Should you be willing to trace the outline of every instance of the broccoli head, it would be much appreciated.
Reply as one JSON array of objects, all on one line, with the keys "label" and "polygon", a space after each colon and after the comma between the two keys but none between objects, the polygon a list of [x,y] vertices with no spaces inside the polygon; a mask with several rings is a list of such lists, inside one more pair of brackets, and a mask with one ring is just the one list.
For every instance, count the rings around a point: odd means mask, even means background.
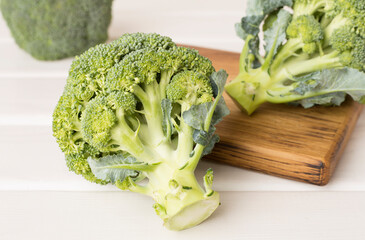
[{"label": "broccoli head", "polygon": [[112,0],[34,0],[30,1],[16,0],[1,0],[0,5],[2,13],[17,44],[35,58],[41,60],[55,60],[77,55],[89,48],[107,40],[107,31],[111,18],[111,10]]},{"label": "broccoli head", "polygon": [[[229,113],[222,96],[227,74],[223,70],[216,72],[210,60],[202,56],[195,50],[178,46],[169,38],[155,34],[135,33],[125,35],[109,44],[100,44],[77,56],[71,66],[65,89],[53,113],[53,131],[61,150],[65,153],[67,165],[70,170],[90,181],[102,184],[112,183],[121,189],[149,195],[156,201],[154,208],[169,229],[180,230],[197,225],[209,216],[219,206],[219,194],[212,190],[213,173],[209,169],[204,179],[204,189],[196,180],[194,171],[202,156],[208,154],[219,139],[214,133],[216,124]],[[144,179],[148,181],[139,182]]]},{"label": "broccoli head", "polygon": [[[240,74],[225,87],[229,95],[250,114],[264,102],[281,103],[293,102],[308,107],[318,104],[325,105],[338,105],[344,101],[346,94],[351,95],[354,100],[362,102],[365,94],[365,0],[295,0],[275,1],[263,0],[257,5],[254,0],[248,1],[249,9],[255,9],[236,26],[238,35],[246,41],[240,58]],[[246,25],[253,24],[259,25],[264,21],[264,38],[266,55],[263,57],[258,54],[259,38],[257,29],[252,30]],[[292,14],[283,7],[292,7]],[[252,12],[258,14],[252,16]]]}]

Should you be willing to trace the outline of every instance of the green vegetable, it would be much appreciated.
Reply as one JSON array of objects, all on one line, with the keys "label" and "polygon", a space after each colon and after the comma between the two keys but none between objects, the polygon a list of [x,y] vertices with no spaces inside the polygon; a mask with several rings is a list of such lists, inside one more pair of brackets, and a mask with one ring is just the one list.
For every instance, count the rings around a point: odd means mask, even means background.
[{"label": "green vegetable", "polygon": [[[311,107],[317,104],[324,105],[341,105],[348,93],[355,100],[365,104],[365,4],[365,0],[248,0],[247,16],[235,26],[238,36],[245,40],[245,45],[242,51],[240,61],[240,74],[226,86],[226,90],[231,97],[251,115],[263,102],[280,103],[292,102],[307,107]],[[260,42],[259,35],[261,22],[263,23],[264,47],[265,53],[264,57],[260,56],[259,51]],[[292,8],[292,13],[285,9]]]},{"label": "green vegetable", "polygon": [[204,189],[200,186],[195,177],[194,171],[201,157],[209,153],[220,138],[214,134],[216,124],[229,113],[222,96],[227,75],[224,69],[216,72],[208,59],[199,55],[196,50],[176,46],[170,38],[154,34],[137,33],[124,35],[119,39],[109,44],[102,44],[88,50],[73,61],[65,89],[54,112],[53,119],[53,130],[60,147],[65,154],[69,169],[89,180],[100,184],[112,183],[122,190],[128,190],[150,196],[156,201],[154,208],[169,229],[180,230],[197,225],[211,215],[219,204],[219,194],[212,190],[213,173],[209,169],[204,179]]},{"label": "green vegetable", "polygon": [[77,55],[95,45],[106,41],[107,37],[107,31],[111,18],[111,10],[112,0],[0,0],[0,6],[2,13],[17,44],[35,58],[41,60],[55,60]]}]

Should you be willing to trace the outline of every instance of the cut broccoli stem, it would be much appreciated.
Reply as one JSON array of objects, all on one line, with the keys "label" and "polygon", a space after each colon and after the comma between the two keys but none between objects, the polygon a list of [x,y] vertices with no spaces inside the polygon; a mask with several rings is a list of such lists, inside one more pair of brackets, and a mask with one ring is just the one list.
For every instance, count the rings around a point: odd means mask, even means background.
[{"label": "cut broccoli stem", "polygon": [[[291,97],[284,98],[278,94],[272,94],[278,90],[282,90],[287,93],[289,90],[284,86],[284,82],[288,80],[295,80],[295,77],[301,76],[301,75],[326,69],[343,67],[339,57],[338,58],[339,53],[336,51],[327,52],[324,56],[319,56],[309,59],[297,57],[290,61],[290,59],[279,66],[277,72],[271,70],[270,74],[262,69],[254,69],[249,72],[242,72],[226,86],[226,89],[234,99],[236,101],[250,114],[258,108],[263,103],[267,101],[276,103],[287,102]],[[299,97],[293,100],[301,99],[306,97],[297,96]],[[280,97],[280,100],[275,99]]]},{"label": "cut broccoli stem", "polygon": [[181,230],[189,228],[198,225],[210,216],[220,204],[219,199],[219,194],[216,192],[212,192],[214,193],[207,198],[205,195],[200,198],[196,198],[189,204],[184,204],[176,214],[169,218],[165,219],[164,224],[168,229],[173,230]]},{"label": "cut broccoli stem", "polygon": [[241,72],[235,79],[225,86],[226,91],[228,92],[237,103],[238,106],[243,106],[246,111],[250,114],[260,105],[265,101],[265,94],[266,94],[264,89],[270,84],[271,78],[267,71],[263,71],[259,68],[257,69],[252,69],[249,73],[245,72]]},{"label": "cut broccoli stem", "polygon": [[[124,191],[126,186],[130,186],[129,190],[149,195],[156,201],[155,208],[156,212],[163,220],[166,227],[172,230],[182,230],[196,225],[203,221],[212,214],[219,205],[219,194],[215,192],[208,196],[203,188],[199,184],[193,172],[186,169],[178,170],[178,164],[170,162],[164,162],[156,166],[155,170],[145,174],[149,180],[147,186],[141,186],[128,179],[119,184]],[[123,182],[128,181],[127,184]]]},{"label": "cut broccoli stem", "polygon": [[148,183],[143,186],[136,183],[131,177],[127,177],[123,182],[117,181],[116,186],[123,190],[128,190],[150,196],[155,200],[156,204],[154,205],[156,212],[163,220],[166,227],[172,230],[182,230],[196,225],[203,221],[212,214],[219,205],[219,194],[211,190],[209,183],[205,190],[201,187],[196,178],[193,171],[185,169],[181,170],[177,169],[178,165],[174,162],[162,162],[154,167],[152,171],[148,171],[143,173],[148,179]]}]

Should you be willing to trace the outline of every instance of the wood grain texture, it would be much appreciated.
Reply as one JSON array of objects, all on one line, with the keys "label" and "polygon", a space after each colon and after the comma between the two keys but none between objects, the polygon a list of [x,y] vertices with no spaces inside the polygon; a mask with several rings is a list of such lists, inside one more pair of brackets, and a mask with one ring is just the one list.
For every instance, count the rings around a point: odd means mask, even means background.
[{"label": "wood grain texture", "polygon": [[[268,174],[290,179],[318,185],[324,185],[328,183],[348,141],[363,107],[349,98],[341,107],[314,107],[309,109],[281,104],[263,104],[251,117],[241,111],[226,93],[225,95],[226,102],[231,112],[217,127],[217,132],[221,139],[211,154],[206,159],[248,169],[254,170]],[[211,59],[216,69],[225,69],[229,75],[229,80],[233,79],[238,73],[239,54],[235,53],[211,49],[194,47],[203,55]]]}]

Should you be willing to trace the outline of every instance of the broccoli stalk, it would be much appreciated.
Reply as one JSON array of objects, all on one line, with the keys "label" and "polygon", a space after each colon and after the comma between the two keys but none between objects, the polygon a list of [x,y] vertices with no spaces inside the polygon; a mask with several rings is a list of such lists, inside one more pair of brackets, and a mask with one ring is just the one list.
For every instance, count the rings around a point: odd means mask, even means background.
[{"label": "broccoli stalk", "polygon": [[200,186],[194,174],[194,170],[202,156],[208,154],[219,139],[214,133],[214,126],[229,112],[222,97],[223,90],[227,75],[223,70],[216,72],[209,60],[199,55],[197,51],[177,46],[168,38],[153,34],[125,34],[119,39],[109,44],[100,45],[89,50],[75,59],[71,67],[67,85],[54,113],[53,130],[61,149],[65,152],[67,164],[70,170],[82,175],[88,180],[102,184],[111,183],[121,189],[148,195],[155,200],[154,209],[163,220],[167,229],[180,230],[197,225],[211,215],[219,204],[219,194],[212,190],[213,171],[209,169],[204,178],[204,187]]},{"label": "broccoli stalk", "polygon": [[[365,93],[365,76],[363,72],[365,68],[365,25],[361,20],[365,15],[365,1],[295,0],[270,7],[269,3],[262,11],[265,15],[260,18],[264,21],[265,59],[258,55],[258,33],[242,25],[255,17],[251,16],[245,17],[241,24],[237,25],[237,32],[246,42],[240,57],[240,74],[226,86],[227,93],[243,108],[251,115],[263,102],[280,103],[292,102],[308,107],[318,104],[326,105],[333,104],[338,105],[344,101],[347,93],[355,100],[363,102]],[[281,7],[285,5],[293,7],[293,16]]]}]

